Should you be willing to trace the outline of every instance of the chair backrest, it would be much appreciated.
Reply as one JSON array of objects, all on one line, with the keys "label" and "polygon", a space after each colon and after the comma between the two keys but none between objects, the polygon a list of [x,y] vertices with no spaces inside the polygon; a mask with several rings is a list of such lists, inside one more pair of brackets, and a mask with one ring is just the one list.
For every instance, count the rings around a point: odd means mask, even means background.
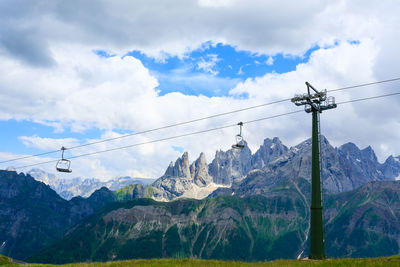
[{"label": "chair backrest", "polygon": [[70,161],[65,159],[62,159],[58,161],[56,165],[56,170],[60,172],[67,172],[69,173],[73,171],[70,168],[71,161],[70,163]]}]

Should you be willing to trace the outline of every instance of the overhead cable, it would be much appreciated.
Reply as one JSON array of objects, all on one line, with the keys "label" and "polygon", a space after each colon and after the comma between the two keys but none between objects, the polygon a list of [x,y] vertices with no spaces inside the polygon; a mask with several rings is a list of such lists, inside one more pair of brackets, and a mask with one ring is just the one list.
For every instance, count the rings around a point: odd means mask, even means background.
[{"label": "overhead cable", "polygon": [[[227,115],[241,112],[266,106],[280,103],[292,100],[289,98],[285,99],[274,101],[267,103],[256,105],[217,114],[187,121],[168,125],[151,129],[133,133],[110,138],[102,139],[97,141],[89,142],[84,144],[68,147],[67,146],[66,150],[70,150],[83,147],[111,141],[120,139],[152,132],[170,128],[188,124]],[[332,92],[351,89],[361,87],[390,82],[396,81],[400,80],[400,76],[399,78],[397,78],[362,84],[339,88],[328,90],[328,92]],[[41,156],[56,153],[61,151],[61,149],[56,149],[58,150],[54,150],[37,154],[24,156],[2,161],[0,161],[0,164],[10,162]]]},{"label": "overhead cable", "polygon": [[[173,136],[144,142],[118,147],[104,150],[86,153],[66,158],[64,158],[69,160],[87,156],[108,152],[129,148],[148,144],[175,139],[204,133],[233,127],[237,127],[237,123],[233,124],[218,127],[199,131],[178,135]],[[290,112],[262,118],[243,122],[243,124],[248,124],[261,121],[284,116],[297,113],[302,112],[302,110],[298,110]],[[35,166],[48,163],[56,162],[59,160],[51,160],[49,161],[41,162],[33,164],[17,167],[13,169],[18,169]]]},{"label": "overhead cable", "polygon": [[357,88],[362,87],[373,85],[384,83],[396,81],[398,81],[400,80],[400,76],[399,78],[396,78],[374,82],[362,84],[351,86],[339,88],[335,89],[327,90],[328,92],[332,92],[345,90]]},{"label": "overhead cable", "polygon": [[[143,142],[114,148],[82,154],[74,156],[65,159],[69,160],[87,156],[109,152],[128,148],[165,141],[180,138],[204,133],[233,127],[237,127],[237,123],[233,124],[218,127],[199,131],[179,135]],[[393,93],[375,96],[356,99],[341,102],[337,103],[339,105],[370,100],[375,99],[392,96],[400,95],[400,91],[395,93]],[[298,113],[303,112],[303,110],[297,110],[293,111],[275,115],[261,118],[247,121],[244,121],[243,124],[248,124],[266,120]],[[41,162],[33,164],[17,167],[14,169],[20,169],[44,164],[57,162],[59,160],[51,160],[49,161]]]}]

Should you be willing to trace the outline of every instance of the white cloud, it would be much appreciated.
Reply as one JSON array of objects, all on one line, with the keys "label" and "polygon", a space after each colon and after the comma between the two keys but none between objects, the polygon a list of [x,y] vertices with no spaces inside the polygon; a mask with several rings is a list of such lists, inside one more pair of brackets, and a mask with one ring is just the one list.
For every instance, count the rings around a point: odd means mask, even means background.
[{"label": "white cloud", "polygon": [[266,64],[271,66],[272,64],[273,66],[274,61],[272,57],[271,56],[269,57],[268,58],[266,62]]},{"label": "white cloud", "polygon": [[[116,135],[111,130],[116,128],[139,131],[290,97],[305,90],[304,81],[309,81],[318,88],[333,88],[395,77],[400,73],[398,46],[399,27],[398,4],[388,1],[302,1],[300,5],[295,1],[221,1],[217,2],[205,1],[145,1],[138,3],[126,1],[99,1],[96,6],[84,1],[73,4],[67,1],[22,1],[17,5],[2,1],[0,7],[0,119],[30,120],[53,126],[58,132],[71,127],[73,131],[83,131],[92,127],[108,130],[107,136]],[[326,48],[313,52],[309,62],[298,65],[295,71],[281,74],[273,73],[243,82],[232,88],[228,97],[190,96],[175,92],[160,97],[156,90],[159,81],[137,59],[130,57],[121,58],[127,51],[139,50],[163,60],[168,55],[181,55],[209,40],[231,44],[239,49],[271,55],[278,52],[300,55],[316,44]],[[171,147],[179,146],[190,152],[190,157],[193,161],[203,150],[209,162],[217,149],[228,149],[233,142],[238,129],[231,128],[210,133],[77,159],[73,161],[73,172],[79,176],[104,178],[132,174],[156,177],[162,174],[169,162],[181,155]],[[399,99],[392,98],[344,106],[322,113],[322,130],[335,146],[351,140],[361,147],[372,145],[381,160],[390,153],[399,155]],[[271,106],[153,133],[68,152],[74,155],[152,140],[160,138],[273,115],[296,109],[290,102]],[[279,136],[287,145],[294,145],[310,136],[310,117],[303,113],[257,123],[244,125],[243,134],[254,152],[265,137]],[[397,90],[398,85],[388,84],[332,93],[340,101]],[[34,136],[21,138],[25,144],[58,149],[61,141]],[[91,52],[96,49],[103,49],[120,56],[102,59]],[[212,57],[201,66],[204,70],[215,71]],[[41,158],[22,161],[21,165],[40,162]],[[346,40],[359,40],[360,44],[348,44]],[[242,94],[249,94],[249,99],[238,99]],[[197,76],[195,83],[204,77]],[[51,171],[55,166],[45,166]]]},{"label": "white cloud", "polygon": [[79,140],[72,138],[52,139],[54,138],[43,138],[36,135],[32,136],[21,136],[17,138],[26,146],[29,147],[37,148],[41,150],[53,150],[58,148],[59,149],[63,146],[67,148],[70,147],[75,146],[79,144]]},{"label": "white cloud", "polygon": [[[367,40],[357,44],[341,43],[334,47],[317,50],[311,56],[309,62],[299,65],[295,71],[281,74],[273,73],[254,79],[249,79],[233,88],[228,97],[191,96],[180,93],[170,93],[160,97],[155,91],[157,82],[139,62],[132,58],[99,58],[81,54],[72,59],[74,55],[70,55],[71,63],[57,61],[62,71],[55,69],[52,73],[52,85],[60,88],[61,92],[47,89],[44,80],[18,96],[33,98],[22,115],[20,108],[7,110],[7,116],[25,116],[25,118],[42,120],[48,118],[79,129],[94,126],[105,129],[120,128],[136,132],[220,113],[253,105],[291,97],[296,93],[305,93],[304,81],[310,81],[317,89],[333,89],[338,87],[371,81],[375,79],[373,70],[378,56],[377,42],[373,40]],[[218,149],[230,149],[238,129],[235,127],[193,136],[155,143],[74,159],[72,163],[73,173],[80,176],[106,179],[129,174],[155,178],[161,176],[170,162],[181,155],[173,146],[178,146],[189,152],[190,160],[195,160],[201,152],[205,152],[209,163]],[[361,147],[372,145],[381,160],[390,153],[397,155],[400,149],[397,145],[399,120],[393,109],[399,109],[397,105],[384,105],[388,100],[381,102],[374,101],[340,106],[335,110],[326,111],[322,115],[322,131],[334,145],[340,145],[351,140]],[[298,109],[289,101],[284,103],[172,128],[69,151],[68,155],[72,156],[150,141],[225,125],[233,125],[240,121],[246,121],[278,114]],[[311,119],[308,113],[298,114],[244,125],[243,135],[254,152],[266,137],[279,136],[286,145],[294,145],[310,136]],[[337,101],[341,101],[383,93],[388,89],[383,86],[375,86],[333,93]],[[48,150],[59,149],[60,143],[65,144],[65,140],[52,140],[35,136],[21,138],[28,145],[45,146]],[[46,88],[47,94],[42,96],[41,102],[35,98],[35,93],[38,88]],[[120,136],[115,132],[107,131],[100,139]],[[20,75],[29,76],[31,69],[20,68]],[[74,81],[67,91],[63,91],[62,83],[69,85],[67,81]],[[241,99],[234,96],[248,93],[249,99]],[[54,166],[50,164],[44,167],[48,171],[54,171]],[[14,101],[24,101],[14,96]],[[37,158],[31,162],[39,162]],[[90,142],[97,140],[84,140]]]},{"label": "white cloud", "polygon": [[231,1],[227,0],[211,1],[176,1],[147,1],[137,2],[117,0],[113,1],[98,1],[95,5],[86,1],[73,2],[65,1],[27,1],[12,3],[5,1],[0,4],[0,39],[0,52],[37,66],[50,66],[55,64],[51,50],[55,45],[69,43],[106,49],[121,55],[127,51],[135,49],[162,59],[166,54],[183,56],[186,51],[199,47],[207,41],[228,43],[238,48],[271,55],[279,52],[300,55],[315,44],[329,44],[337,40],[369,38],[386,15],[399,13],[397,5],[386,1],[323,1],[297,1],[287,0],[278,2],[253,0],[247,1]]},{"label": "white cloud", "polygon": [[203,7],[211,7],[215,8],[226,7],[232,5],[232,4],[237,1],[231,0],[198,0],[199,5]]},{"label": "white cloud", "polygon": [[8,58],[1,58],[2,62],[0,69],[8,75],[0,77],[0,97],[5,100],[0,103],[0,117],[4,119],[10,118],[21,119],[30,119],[49,124],[61,122],[65,125],[72,126],[75,130],[80,131],[93,126],[103,129],[109,129],[115,127],[124,129],[132,127],[131,112],[149,120],[152,116],[150,102],[158,95],[154,89],[158,84],[156,79],[149,74],[140,61],[132,57],[118,58],[120,57],[102,58],[95,55],[88,50],[79,50],[64,48],[59,50],[55,49],[54,53],[57,64],[50,70],[44,70],[22,65],[15,61]]},{"label": "white cloud", "polygon": [[198,69],[202,70],[209,73],[213,75],[217,75],[219,73],[217,69],[216,68],[216,64],[219,60],[218,55],[213,54],[209,54],[205,60],[203,57],[202,57],[200,61],[196,64]]},{"label": "white cloud", "polygon": [[241,75],[245,74],[244,73],[242,69],[243,67],[242,65],[239,69],[238,73],[236,74]]}]

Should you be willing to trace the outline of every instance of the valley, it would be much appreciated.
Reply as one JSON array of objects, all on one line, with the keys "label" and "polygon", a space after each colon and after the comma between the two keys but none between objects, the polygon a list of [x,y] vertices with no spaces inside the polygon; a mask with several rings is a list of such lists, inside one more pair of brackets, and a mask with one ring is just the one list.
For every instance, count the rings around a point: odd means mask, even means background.
[{"label": "valley", "polygon": [[[291,148],[284,146],[278,138],[266,140],[254,154],[247,148],[240,150],[217,151],[214,159],[208,165],[203,154],[191,164],[187,153],[169,165],[164,175],[150,185],[132,184],[114,191],[102,187],[86,198],[78,196],[66,201],[49,186],[34,179],[29,175],[12,171],[0,171],[1,206],[0,240],[3,244],[0,253],[25,261],[57,264],[82,261],[107,261],[137,258],[196,258],[229,260],[262,261],[284,258],[293,259],[307,254],[308,247],[310,180],[310,140]],[[389,157],[383,164],[379,163],[371,148],[361,150],[350,143],[334,149],[326,139],[322,137],[324,194],[324,214],[327,257],[352,257],[387,256],[400,253],[400,221],[400,182],[395,179],[399,174],[398,157]]]}]

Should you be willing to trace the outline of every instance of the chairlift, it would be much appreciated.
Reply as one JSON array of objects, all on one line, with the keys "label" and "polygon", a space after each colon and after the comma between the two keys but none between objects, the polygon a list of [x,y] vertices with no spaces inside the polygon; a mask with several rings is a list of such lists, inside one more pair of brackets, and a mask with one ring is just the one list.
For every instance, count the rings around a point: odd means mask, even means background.
[{"label": "chairlift", "polygon": [[58,161],[56,165],[56,170],[59,172],[71,173],[73,171],[70,168],[71,162],[69,160],[65,159],[64,158],[64,151],[67,149],[64,147],[61,148],[62,152],[62,159],[58,160]]},{"label": "chairlift", "polygon": [[232,145],[232,148],[235,149],[243,149],[245,145],[244,144],[244,140],[242,136],[242,130],[243,122],[239,122],[238,124],[240,127],[240,131],[238,135],[236,135],[236,144]]}]

